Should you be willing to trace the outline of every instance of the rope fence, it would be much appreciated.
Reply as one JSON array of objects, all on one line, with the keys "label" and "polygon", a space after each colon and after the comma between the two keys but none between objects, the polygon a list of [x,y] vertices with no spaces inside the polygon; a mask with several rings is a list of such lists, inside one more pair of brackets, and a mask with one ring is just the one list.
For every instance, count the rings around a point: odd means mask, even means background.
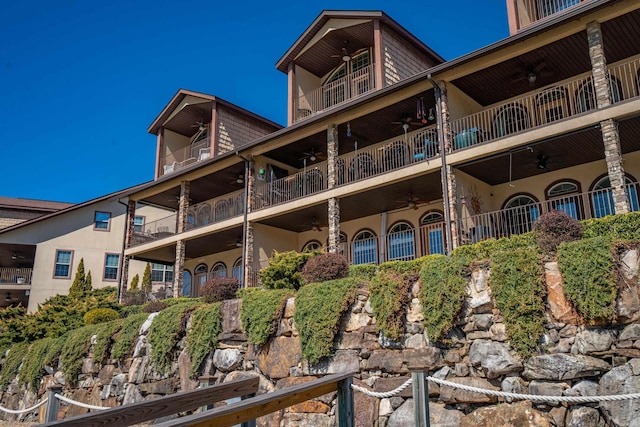
[{"label": "rope fence", "polygon": [[86,409],[95,410],[101,410],[110,409],[110,407],[98,406],[86,404],[82,402],[76,401],[69,398],[65,397],[60,394],[56,394],[55,397],[60,400]]},{"label": "rope fence", "polygon": [[14,414],[19,415],[21,414],[30,412],[38,408],[47,402],[48,400],[49,399],[45,398],[43,400],[31,407],[20,410],[13,410],[0,406],[0,411],[10,414]]}]

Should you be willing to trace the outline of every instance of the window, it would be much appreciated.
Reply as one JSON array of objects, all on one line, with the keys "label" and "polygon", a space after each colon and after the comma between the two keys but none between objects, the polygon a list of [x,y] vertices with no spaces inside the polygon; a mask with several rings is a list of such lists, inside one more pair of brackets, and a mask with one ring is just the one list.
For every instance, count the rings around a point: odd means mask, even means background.
[{"label": "window", "polygon": [[242,274],[243,276],[242,267],[242,258],[238,258],[234,263],[233,265],[232,276],[238,280],[240,284],[241,286],[242,284]]},{"label": "window", "polygon": [[508,200],[505,204],[503,216],[504,226],[506,229],[506,235],[521,234],[531,231],[533,222],[540,216],[538,202],[528,195],[517,195]]},{"label": "window", "polygon": [[389,231],[388,239],[389,249],[389,260],[410,260],[415,258],[414,233],[413,227],[409,224],[405,222],[400,222],[392,227]]},{"label": "window", "polygon": [[353,265],[372,263],[377,263],[377,240],[375,234],[367,230],[357,233],[352,242]]},{"label": "window", "polygon": [[169,283],[173,282],[173,265],[168,265],[156,263],[151,263],[151,270],[152,282],[156,282]]},{"label": "window", "polygon": [[494,119],[494,133],[496,137],[502,137],[517,132],[521,131],[530,127],[530,119],[527,110],[522,106],[518,104],[513,104],[504,107],[497,113]]},{"label": "window", "polygon": [[579,197],[576,193],[580,192],[579,186],[576,182],[570,181],[564,181],[553,184],[547,191],[547,196],[551,201],[551,208],[562,212],[574,218],[579,220],[583,219],[583,215]]},{"label": "window", "polygon": [[426,254],[445,254],[444,243],[443,225],[444,221],[443,214],[437,211],[432,211],[426,213],[421,220],[421,234],[424,240],[424,246],[427,250]]},{"label": "window", "polygon": [[114,281],[118,279],[119,258],[119,254],[112,254],[108,253],[105,257],[105,263],[104,268],[103,279],[109,281]]},{"label": "window", "polygon": [[[615,214],[614,202],[609,176],[605,176],[598,180],[593,187],[591,195],[591,200],[594,218],[600,218],[605,216]],[[630,177],[626,176],[625,181],[626,193],[630,211],[635,212],[639,210],[638,201],[638,193],[633,181]]]},{"label": "window", "polygon": [[57,250],[54,271],[54,278],[70,278],[70,273],[73,251],[67,250]]},{"label": "window", "polygon": [[222,278],[227,276],[227,269],[225,264],[221,262],[216,262],[211,269],[210,274],[210,278]]},{"label": "window", "polygon": [[579,113],[585,112],[596,108],[596,100],[595,98],[593,84],[590,77],[586,82],[582,84],[577,93],[576,98],[576,112]]},{"label": "window", "polygon": [[216,222],[221,221],[230,217],[230,207],[229,209],[230,204],[228,200],[220,200],[216,202],[214,212],[214,217]]},{"label": "window", "polygon": [[303,246],[302,251],[304,253],[308,253],[321,250],[322,246],[320,242],[316,240],[313,240],[308,242]]},{"label": "window", "polygon": [[568,115],[568,98],[566,89],[559,87],[555,87],[544,90],[536,98],[537,118],[538,124],[550,123],[562,119]]},{"label": "window", "polygon": [[112,214],[108,212],[104,212],[96,211],[94,215],[94,229],[97,230],[109,231],[111,215]]},{"label": "window", "polygon": [[192,277],[190,272],[187,269],[183,270],[183,275],[182,296],[191,296],[191,281]]},{"label": "window", "polygon": [[134,219],[133,224],[133,228],[134,232],[136,232],[140,233],[144,231],[145,217],[143,216],[135,216]]},{"label": "window", "polygon": [[198,265],[194,270],[194,280],[192,284],[192,296],[197,297],[200,295],[200,287],[206,282],[208,269],[206,264],[203,263]]}]

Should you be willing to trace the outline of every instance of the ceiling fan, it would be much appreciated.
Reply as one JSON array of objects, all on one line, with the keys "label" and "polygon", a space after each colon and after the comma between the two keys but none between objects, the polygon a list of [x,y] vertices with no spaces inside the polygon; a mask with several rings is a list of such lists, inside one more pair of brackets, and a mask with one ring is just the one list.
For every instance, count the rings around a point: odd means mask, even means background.
[{"label": "ceiling fan", "polygon": [[201,120],[195,123],[190,126],[192,128],[198,128],[198,131],[203,131],[206,129],[203,118]]},{"label": "ceiling fan", "polygon": [[227,247],[241,248],[243,245],[242,236],[240,236],[234,240],[227,243]]},{"label": "ceiling fan", "polygon": [[339,54],[335,54],[330,56],[333,58],[339,58],[344,62],[348,62],[361,53],[367,50],[367,48],[362,48],[353,53],[349,53],[348,46],[349,42],[348,40],[344,40],[344,45],[341,49]]},{"label": "ceiling fan", "polygon": [[398,203],[400,203],[399,208],[404,208],[405,206],[410,209],[417,210],[421,204],[426,204],[430,202],[426,200],[421,200],[421,199],[415,196],[414,196],[412,192],[409,192],[408,197],[407,199],[403,200],[399,200]]},{"label": "ceiling fan", "polygon": [[535,86],[537,80],[543,77],[548,77],[553,75],[552,71],[548,69],[545,62],[541,60],[537,65],[530,67],[525,67],[519,72],[511,78],[512,83],[516,83],[524,80],[528,81],[531,87]]},{"label": "ceiling fan", "polygon": [[322,229],[318,220],[314,217],[312,220],[311,225],[311,230],[314,231],[318,232],[322,231]]},{"label": "ceiling fan", "polygon": [[315,162],[317,160],[321,160],[326,159],[326,158],[325,154],[321,151],[317,150],[313,147],[308,151],[302,152],[303,156],[299,159],[301,160],[305,160],[307,159],[311,161],[311,162]]},{"label": "ceiling fan", "polygon": [[238,175],[233,175],[233,177],[230,183],[233,184],[241,185],[244,184],[244,174],[236,174]]}]

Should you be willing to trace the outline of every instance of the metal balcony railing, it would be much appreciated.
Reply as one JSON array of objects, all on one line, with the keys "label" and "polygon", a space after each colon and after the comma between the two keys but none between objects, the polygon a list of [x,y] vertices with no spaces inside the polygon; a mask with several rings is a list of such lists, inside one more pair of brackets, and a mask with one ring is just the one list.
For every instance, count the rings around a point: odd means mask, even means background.
[{"label": "metal balcony railing", "polygon": [[[464,217],[461,219],[460,240],[463,244],[469,244],[492,238],[500,238],[527,233],[533,229],[533,224],[540,215],[551,210],[556,210],[564,212],[568,215],[579,220],[602,217],[615,214],[615,209],[612,190],[608,188],[584,193],[567,194],[546,201],[533,203],[526,205]],[[639,200],[640,188],[638,183],[626,184],[626,192],[630,210],[635,212],[639,211]]]},{"label": "metal balcony railing", "polygon": [[223,221],[227,219],[239,216],[243,214],[245,201],[244,190],[237,191],[196,204],[189,207],[187,221],[187,230],[202,227],[211,224]]},{"label": "metal balcony railing", "polygon": [[375,87],[374,64],[370,65],[316,89],[310,91],[304,94],[294,101],[295,116],[294,121],[298,121],[328,108],[335,106],[373,90]]},{"label": "metal balcony railing", "polygon": [[136,246],[170,236],[176,234],[177,214],[175,213],[166,217],[146,223],[142,231],[134,231],[130,245],[130,247]]},{"label": "metal balcony railing", "polygon": [[211,158],[210,147],[210,138],[208,137],[181,149],[172,152],[161,158],[160,164],[163,165],[161,172],[161,175],[172,173],[180,169],[193,163],[205,160]]},{"label": "metal balcony railing", "polygon": [[5,285],[17,285],[26,284],[30,285],[32,280],[33,268],[8,268],[2,267],[0,270],[0,286]]}]

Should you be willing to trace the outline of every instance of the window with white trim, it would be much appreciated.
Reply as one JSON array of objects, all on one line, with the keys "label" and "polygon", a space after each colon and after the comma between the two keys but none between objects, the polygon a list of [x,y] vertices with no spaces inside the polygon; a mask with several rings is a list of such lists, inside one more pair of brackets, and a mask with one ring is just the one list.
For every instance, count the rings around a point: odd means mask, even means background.
[{"label": "window with white trim", "polygon": [[173,265],[168,265],[157,263],[151,263],[151,270],[152,282],[157,282],[168,283],[173,282]]},{"label": "window with white trim", "polygon": [[119,262],[119,254],[107,253],[105,256],[105,262],[103,275],[103,279],[107,281],[113,281],[117,280],[118,276]]},{"label": "window with white trim", "polygon": [[145,217],[143,216],[135,216],[134,219],[133,224],[133,228],[134,232],[138,232],[140,233],[144,231]]},{"label": "window with white trim", "polygon": [[69,250],[57,250],[56,253],[55,263],[54,270],[54,278],[70,278],[70,274],[72,257],[73,252]]},{"label": "window with white trim", "polygon": [[106,212],[96,211],[94,215],[94,230],[109,231],[110,226],[111,212]]}]

